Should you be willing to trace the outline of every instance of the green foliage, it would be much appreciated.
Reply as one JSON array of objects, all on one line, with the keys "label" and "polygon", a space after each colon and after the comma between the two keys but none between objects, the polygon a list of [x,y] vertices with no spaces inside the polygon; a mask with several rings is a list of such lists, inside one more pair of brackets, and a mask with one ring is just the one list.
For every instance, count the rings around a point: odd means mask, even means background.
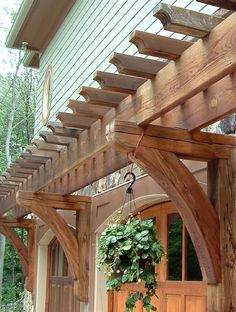
[{"label": "green foliage", "polygon": [[126,308],[125,312],[132,312],[137,301],[141,300],[146,311],[155,311],[156,309],[151,303],[151,298],[154,295],[158,285],[154,265],[160,263],[164,252],[163,248],[157,236],[157,228],[152,219],[142,221],[139,217],[135,218],[131,214],[127,219],[122,221],[119,217],[111,224],[109,225],[101,235],[98,245],[98,257],[97,266],[100,270],[104,265],[107,278],[106,286],[108,291],[113,290],[119,291],[121,289],[122,285],[128,282],[138,282],[145,281],[146,294],[139,292],[131,293],[126,300]]},{"label": "green foliage", "polygon": [[[2,296],[2,306],[6,305],[10,303],[14,303],[18,302],[17,306],[19,306],[19,312],[20,310],[20,306],[22,306],[22,302],[24,290],[24,277],[22,271],[22,267],[18,256],[15,250],[12,246],[8,240],[6,242],[4,261],[3,281]],[[16,229],[18,235],[19,235],[25,242],[27,238],[27,234],[25,230]],[[16,309],[15,307],[15,311],[17,311]]]},{"label": "green foliage", "polygon": [[0,172],[6,171],[5,143],[8,124],[8,118],[11,106],[12,83],[15,78],[15,83],[16,101],[17,101],[10,143],[10,152],[12,161],[19,157],[25,146],[31,142],[34,128],[34,121],[35,101],[36,95],[37,75],[30,69],[26,69],[17,77],[13,77],[13,74],[9,74],[5,76],[0,75],[0,108],[1,112],[0,119],[0,146],[2,147],[0,150]]}]

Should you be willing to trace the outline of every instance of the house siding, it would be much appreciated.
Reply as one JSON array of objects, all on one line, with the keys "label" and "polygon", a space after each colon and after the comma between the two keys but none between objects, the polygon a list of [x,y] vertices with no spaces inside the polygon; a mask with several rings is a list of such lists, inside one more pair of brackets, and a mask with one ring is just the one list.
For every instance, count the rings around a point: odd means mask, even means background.
[{"label": "house siding", "polygon": [[[115,66],[109,64],[109,58],[113,51],[134,55],[138,54],[135,46],[129,43],[129,35],[135,29],[183,39],[182,35],[172,33],[163,30],[162,25],[152,14],[154,7],[162,1],[150,0],[122,0],[118,1],[112,0],[77,0],[74,6],[69,13],[46,50],[41,57],[40,62],[40,74],[37,101],[35,123],[35,136],[37,137],[39,131],[43,129],[42,116],[42,95],[45,72],[50,63],[53,68],[53,94],[50,118],[51,121],[57,120],[55,116],[58,111],[67,111],[66,105],[69,99],[79,99],[79,90],[82,85],[97,87],[98,85],[93,79],[93,75],[96,70],[116,72]],[[188,0],[166,0],[163,2],[211,14],[217,9],[209,6]]]}]

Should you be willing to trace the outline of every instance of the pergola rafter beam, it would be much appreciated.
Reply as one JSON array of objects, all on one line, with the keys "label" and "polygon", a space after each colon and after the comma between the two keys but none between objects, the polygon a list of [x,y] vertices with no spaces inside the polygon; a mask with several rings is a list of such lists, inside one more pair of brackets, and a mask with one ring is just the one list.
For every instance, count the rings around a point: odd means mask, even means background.
[{"label": "pergola rafter beam", "polygon": [[154,8],[153,15],[161,21],[165,30],[176,32],[190,36],[202,38],[209,34],[212,29],[225,19],[219,17],[202,13],[163,3],[162,3]]},{"label": "pergola rafter beam", "polygon": [[[189,49],[184,52],[178,60],[171,62],[160,71],[152,81],[148,81],[139,88],[134,96],[127,98],[121,103],[128,106],[137,102],[142,102],[142,107],[136,115],[136,120],[139,125],[146,125],[177,106],[182,104],[187,100],[201,91],[206,90],[209,86],[232,72],[236,69],[236,56],[235,52],[236,44],[236,13],[232,15],[215,27],[207,37],[194,43]],[[224,50],[224,57],[220,54]]]}]

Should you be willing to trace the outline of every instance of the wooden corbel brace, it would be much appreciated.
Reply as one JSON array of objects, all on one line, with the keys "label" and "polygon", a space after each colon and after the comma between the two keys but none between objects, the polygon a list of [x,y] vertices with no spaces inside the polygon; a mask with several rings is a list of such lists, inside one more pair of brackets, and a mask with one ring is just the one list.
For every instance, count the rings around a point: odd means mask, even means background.
[{"label": "wooden corbel brace", "polygon": [[[9,240],[16,250],[20,260],[25,278],[25,287],[29,292],[33,292],[34,278],[34,257],[35,249],[34,251],[31,237],[33,237],[35,232],[35,224],[33,220],[22,220],[22,224],[23,225],[19,226],[20,221],[17,223],[9,218],[8,220],[0,220],[0,232]],[[28,247],[24,244],[22,240],[13,229],[14,227],[23,227],[27,228],[28,232]],[[8,219],[6,218],[0,218],[3,219]]]},{"label": "wooden corbel brace", "polygon": [[[17,194],[17,203],[24,209],[30,210],[46,223],[51,228],[59,242],[66,256],[74,282],[75,295],[82,301],[88,301],[88,267],[86,267],[89,256],[88,254],[89,250],[90,214],[90,208],[91,198],[86,196],[66,195],[47,193],[36,193],[24,191],[19,191]],[[78,240],[71,230],[69,226],[63,218],[57,211],[57,209],[76,210],[78,215],[78,220],[83,220],[83,222],[78,221],[80,225],[78,233]]]},{"label": "wooden corbel brace", "polygon": [[[221,151],[221,137],[213,135],[208,136],[204,134],[198,134],[198,140],[201,139],[201,144],[193,138],[186,131],[171,129],[150,127],[146,129],[141,142],[138,139],[142,130],[133,123],[127,122],[119,122],[112,125],[113,133],[111,130],[107,136],[114,148],[120,151],[128,153],[129,159],[138,165],[158,183],[169,196],[178,209],[181,216],[189,232],[196,250],[203,273],[208,283],[219,283],[221,279],[220,244],[219,233],[219,221],[214,208],[201,187],[193,175],[179,159],[176,155],[178,150],[181,155],[184,151],[186,156],[190,152],[193,160],[195,155],[190,148],[186,148],[185,140],[188,140],[187,146],[190,142],[190,146],[196,142],[198,153],[196,158],[203,154],[216,157],[215,152],[225,151],[224,147]],[[210,138],[215,138],[217,146],[213,153],[210,149],[210,143],[203,143]],[[162,144],[155,138],[160,136],[160,132],[162,137],[167,137],[167,140],[162,140],[167,142],[171,140],[173,144]],[[182,132],[182,142],[180,137],[174,135]],[[159,128],[159,133],[155,131]],[[175,140],[178,144],[174,144]]]}]

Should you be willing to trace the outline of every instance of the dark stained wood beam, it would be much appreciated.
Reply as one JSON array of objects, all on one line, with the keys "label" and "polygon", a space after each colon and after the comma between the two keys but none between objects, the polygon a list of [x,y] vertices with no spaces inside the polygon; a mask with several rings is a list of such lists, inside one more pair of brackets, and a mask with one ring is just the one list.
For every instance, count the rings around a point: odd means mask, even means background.
[{"label": "dark stained wood beam", "polygon": [[32,173],[22,173],[16,172],[12,169],[13,170],[9,170],[9,172],[11,176],[12,177],[19,178],[23,178],[27,179],[31,174],[32,176]]},{"label": "dark stained wood beam", "polygon": [[15,190],[19,187],[18,186],[17,184],[4,183],[1,183],[0,185],[0,189],[5,190],[3,189],[10,190]]},{"label": "dark stained wood beam", "polygon": [[236,11],[236,2],[233,0],[197,0],[197,2],[199,2],[212,5],[215,6],[226,9],[233,11]]},{"label": "dark stained wood beam", "polygon": [[213,15],[209,15],[202,13],[186,9],[171,5],[163,3],[157,5],[153,11],[153,15],[160,20],[163,25],[164,29],[169,31],[176,32],[186,35],[195,37],[202,38],[209,34],[212,29],[224,20],[224,19]]},{"label": "dark stained wood beam", "polygon": [[12,177],[10,176],[7,180],[7,181],[12,182],[21,183],[21,184],[25,182],[26,181],[28,180],[26,178],[22,178]]},{"label": "dark stained wood beam", "polygon": [[112,108],[116,108],[122,100],[124,100],[127,96],[127,94],[123,93],[116,92],[94,88],[88,87],[82,87],[79,92],[90,104],[106,106]]},{"label": "dark stained wood beam", "polygon": [[29,152],[24,152],[21,154],[21,158],[22,157],[24,161],[29,162],[35,163],[38,164],[43,164],[47,163],[48,160],[52,158],[51,157],[45,156],[37,156],[33,155]]},{"label": "dark stained wood beam", "polygon": [[46,158],[53,160],[53,159],[55,160],[58,156],[58,152],[56,151],[51,150],[49,151],[39,150],[37,147],[30,145],[26,147],[26,150],[32,154],[34,156]]},{"label": "dark stained wood beam", "polygon": [[16,172],[19,173],[34,174],[32,173],[36,170],[35,169],[29,168],[22,168],[19,164],[15,163],[14,163],[10,165],[10,169],[12,169]]},{"label": "dark stained wood beam", "polygon": [[43,164],[44,163],[40,163],[30,162],[25,160],[21,158],[19,159],[18,160],[17,158],[16,163],[22,168],[37,169],[36,170],[40,168]]},{"label": "dark stained wood beam", "polygon": [[89,129],[90,127],[97,119],[92,117],[83,116],[79,116],[69,113],[62,112],[58,112],[56,116],[58,120],[59,119],[62,122],[63,126],[68,127],[78,128],[83,129]]},{"label": "dark stained wood beam", "polygon": [[60,136],[71,138],[79,138],[80,134],[82,131],[81,129],[69,128],[63,127],[63,124],[59,122],[49,122],[47,125],[48,128],[52,130],[53,134]]},{"label": "dark stained wood beam", "polygon": [[130,41],[137,46],[139,53],[157,57],[164,58],[170,60],[174,60],[178,59],[183,52],[190,47],[194,43],[168,37],[157,35],[150,33],[135,30],[130,37]]},{"label": "dark stained wood beam", "polygon": [[140,146],[151,148],[155,148],[162,151],[171,152],[177,155],[181,158],[187,159],[204,160],[209,160],[217,158],[227,159],[232,151],[236,146],[236,142],[235,138],[222,135],[198,132],[192,134],[182,129],[176,129],[157,126],[153,126],[151,125],[144,129],[139,127],[134,122],[114,121],[107,129],[107,138],[115,147],[120,146],[122,151],[126,153],[133,151],[139,142]]},{"label": "dark stained wood beam", "polygon": [[51,131],[41,131],[38,135],[44,139],[46,143],[52,144],[65,146],[69,146],[69,145],[74,143],[77,141],[73,138],[68,138],[61,136],[54,135]]},{"label": "dark stained wood beam", "polygon": [[10,228],[27,228],[31,226],[34,226],[36,221],[32,219],[27,219],[21,218],[23,219],[18,219],[10,217],[0,217],[0,224],[3,224]]},{"label": "dark stained wood beam", "polygon": [[152,79],[156,74],[157,72],[167,65],[167,62],[158,61],[150,59],[135,56],[117,53],[115,53],[117,52],[113,53],[110,59],[110,63],[111,63],[116,66],[119,73],[124,74],[131,75],[148,79]]},{"label": "dark stained wood beam", "polygon": [[8,186],[1,184],[0,187],[0,191],[3,193],[8,192],[8,193],[12,192],[16,190],[16,187]]},{"label": "dark stained wood beam", "polygon": [[27,191],[20,191],[20,197],[24,202],[25,206],[27,202],[29,206],[32,201],[40,206],[42,202],[44,207],[51,207],[55,209],[68,210],[72,210],[76,211],[81,209],[85,209],[87,204],[91,204],[91,197],[86,196],[70,195],[63,195],[52,193],[35,193]]},{"label": "dark stained wood beam", "polygon": [[85,210],[81,210],[76,212],[76,224],[77,234],[79,249],[80,253],[79,270],[80,279],[78,285],[78,294],[79,292],[81,298],[84,298],[85,301],[88,301],[89,285],[89,267],[90,269],[89,263],[90,255],[89,257],[90,251],[90,234],[91,230],[90,229],[91,207],[87,207],[87,209]]},{"label": "dark stained wood beam", "polygon": [[97,105],[91,104],[88,102],[82,101],[70,100],[67,106],[69,108],[73,111],[74,114],[78,114],[80,116],[85,116],[92,117],[97,119],[101,119],[107,113],[110,108],[106,106]]},{"label": "dark stained wood beam", "polygon": [[[209,86],[232,72],[236,69],[236,54],[234,53],[236,46],[236,14],[232,14],[228,18],[218,25],[211,31],[210,35],[203,39],[198,41],[186,51],[182,55],[180,59],[170,63],[166,66],[156,75],[155,79],[150,80],[143,84],[137,91],[135,95],[127,97],[122,103],[124,105],[135,105],[135,103],[142,103],[139,108],[137,106],[137,112],[136,116],[138,124],[144,126],[171,110],[177,106],[182,104],[201,91],[206,90]],[[219,57],[220,51],[224,51],[224,57]]]},{"label": "dark stained wood beam", "polygon": [[163,115],[155,121],[155,124],[171,127],[177,127],[184,128],[191,131],[203,128],[227,116],[236,112],[236,91],[236,72],[232,73],[232,74],[225,77],[209,87],[209,88],[199,93],[185,102],[183,105],[177,107]]},{"label": "dark stained wood beam", "polygon": [[236,247],[236,191],[235,187],[236,181],[236,150],[234,150],[231,156],[228,160],[216,160],[208,163],[207,179],[208,195],[218,215],[220,224],[219,234],[220,236],[221,260],[222,274],[222,283],[218,285],[212,285],[208,297],[208,304],[207,311],[232,311],[236,306],[236,273],[235,269],[236,265],[236,259],[235,255]]},{"label": "dark stained wood beam", "polygon": [[97,71],[94,75],[93,79],[98,82],[103,90],[106,90],[118,92],[130,94],[134,94],[138,88],[139,87],[145,82],[146,82],[146,79],[145,79],[138,77],[116,74],[105,72]]},{"label": "dark stained wood beam", "polygon": [[15,186],[13,185],[18,185],[18,183],[10,181],[6,179],[5,180],[1,180],[0,183],[0,185],[10,185]]},{"label": "dark stained wood beam", "polygon": [[43,150],[50,151],[60,152],[66,148],[66,146],[63,146],[61,145],[48,143],[43,140],[38,139],[34,139],[33,141],[32,139],[32,144],[36,145],[36,146],[39,150]]}]

